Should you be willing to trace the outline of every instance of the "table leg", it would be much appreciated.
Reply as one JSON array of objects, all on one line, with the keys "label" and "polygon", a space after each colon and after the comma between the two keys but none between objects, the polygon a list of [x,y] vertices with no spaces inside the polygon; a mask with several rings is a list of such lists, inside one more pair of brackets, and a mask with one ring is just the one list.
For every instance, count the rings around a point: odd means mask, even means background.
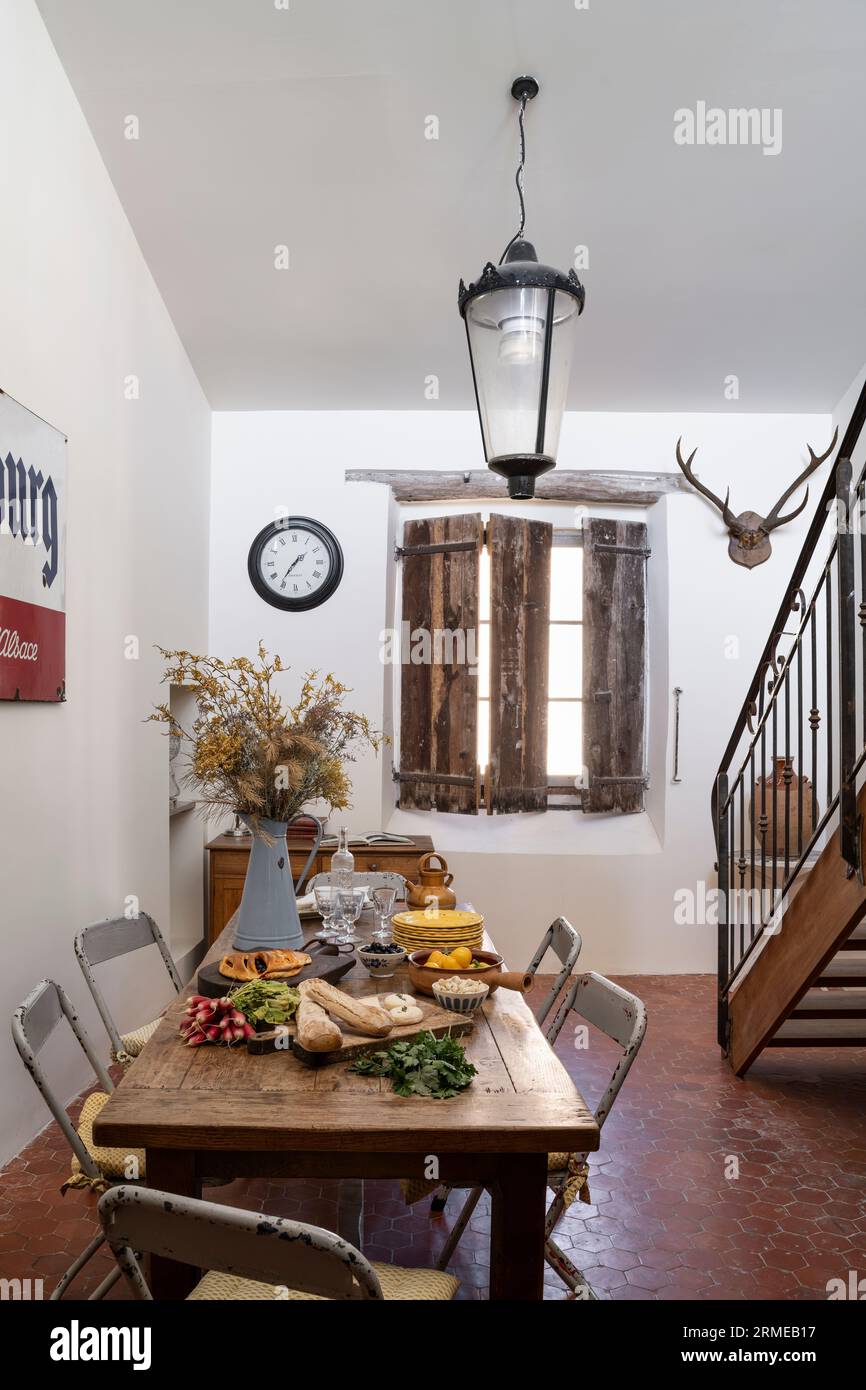
[{"label": "table leg", "polygon": [[340,1236],[358,1249],[362,1249],[362,1219],[364,1188],[363,1179],[345,1178],[340,1181],[338,1201],[337,1231]]},{"label": "table leg", "polygon": [[543,1295],[544,1249],[547,1173],[547,1154],[502,1155],[497,1162],[497,1177],[491,1185],[492,1203],[490,1301],[540,1301]]},{"label": "table leg", "polygon": [[[201,1182],[197,1175],[196,1154],[187,1150],[146,1148],[146,1178],[148,1187],[184,1196],[197,1198],[201,1196]],[[153,1254],[149,1262],[148,1281],[154,1300],[183,1301],[198,1281],[201,1272],[190,1266]]]}]

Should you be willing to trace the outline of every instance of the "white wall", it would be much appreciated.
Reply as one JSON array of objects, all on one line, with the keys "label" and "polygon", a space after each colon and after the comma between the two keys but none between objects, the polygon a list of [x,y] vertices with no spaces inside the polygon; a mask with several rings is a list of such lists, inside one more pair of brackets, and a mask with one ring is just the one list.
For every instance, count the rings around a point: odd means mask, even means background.
[{"label": "white wall", "polygon": [[[714,969],[715,927],[674,925],[674,891],[714,877],[709,802],[712,778],[763,646],[808,522],[805,515],[774,535],[771,561],[751,572],[730,562],[722,519],[697,495],[675,494],[650,510],[651,765],[654,773],[647,815],[613,819],[558,812],[532,817],[476,818],[393,811],[393,788],[371,756],[354,768],[355,803],[347,821],[355,832],[380,827],[429,831],[450,860],[459,894],[483,909],[497,940],[516,964],[528,958],[544,926],[561,912],[584,933],[584,964],[609,972],[679,972]],[[221,656],[252,654],[259,638],[294,667],[288,687],[310,666],[333,671],[354,688],[354,701],[380,726],[388,719],[387,674],[379,659],[381,632],[387,621],[395,513],[387,488],[344,481],[345,468],[478,468],[480,447],[474,414],[431,411],[215,414],[212,487],[210,648]],[[767,511],[804,462],[806,440],[823,449],[832,431],[829,416],[572,414],[564,421],[560,467],[671,470],[679,433],[689,448],[699,446],[696,468],[717,493],[730,484],[734,511]],[[246,578],[247,549],[260,527],[286,509],[323,520],[344,545],[346,568],[342,586],[328,603],[308,613],[287,616],[259,600]],[[683,687],[680,749],[681,785],[671,785],[671,689]]]},{"label": "white wall", "polygon": [[[72,935],[85,923],[122,912],[127,895],[136,895],[166,929],[187,927],[169,920],[167,747],[157,727],[143,722],[154,700],[164,698],[154,645],[198,647],[206,643],[210,412],[144,261],[33,0],[0,0],[0,348],[0,386],[69,435],[69,509],[67,532],[67,702],[61,706],[0,704],[0,873],[4,953],[0,984],[4,1017],[46,973],[66,986],[102,1047],[105,1041],[73,956]],[[3,1102],[0,1160],[14,1152],[46,1121],[47,1112],[17,1057],[7,1031],[0,1052],[0,1092]],[[116,1016],[128,1027],[142,1023],[165,1001],[165,978],[154,965],[115,977]],[[87,1078],[83,1060],[52,1040],[52,1072],[62,1096],[71,1096]],[[123,378],[135,374],[140,380],[140,400],[125,399]],[[140,660],[124,660],[124,638],[139,638]]]}]

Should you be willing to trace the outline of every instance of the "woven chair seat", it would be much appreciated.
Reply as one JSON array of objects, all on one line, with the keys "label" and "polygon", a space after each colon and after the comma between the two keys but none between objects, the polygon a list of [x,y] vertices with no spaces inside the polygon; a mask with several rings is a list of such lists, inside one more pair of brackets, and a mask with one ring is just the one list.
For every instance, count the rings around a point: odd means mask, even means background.
[{"label": "woven chair seat", "polygon": [[[100,1146],[95,1143],[93,1137],[93,1122],[109,1099],[108,1093],[94,1091],[85,1099],[77,1128],[77,1132],[91,1157],[100,1170],[99,1176],[92,1178],[84,1172],[77,1156],[73,1154],[71,1175],[62,1188],[88,1186],[97,1191],[102,1191],[115,1181],[143,1180],[145,1176],[145,1160],[144,1151]],[[134,1176],[127,1171],[130,1157],[137,1159],[138,1169]]]},{"label": "woven chair seat", "polygon": [[[563,1152],[548,1153],[548,1174],[552,1188],[561,1189],[567,1206],[578,1198],[587,1203],[591,1201],[588,1182],[588,1168],[584,1156]],[[411,1205],[436,1192],[442,1185],[440,1180],[416,1179],[401,1179],[401,1189],[405,1205]]]},{"label": "woven chair seat", "polygon": [[584,1156],[566,1152],[548,1153],[548,1176],[551,1188],[561,1195],[566,1209],[576,1200],[589,1204],[591,1200],[588,1181],[589,1173],[588,1165]]},{"label": "woven chair seat", "polygon": [[127,1034],[120,1035],[123,1048],[121,1053],[112,1053],[113,1060],[122,1064],[127,1065],[140,1054],[146,1044],[156,1031],[162,1019],[158,1018]]},{"label": "woven chair seat", "polygon": [[[447,1301],[453,1299],[459,1286],[459,1279],[445,1272],[423,1268],[408,1268],[373,1262],[372,1267],[378,1275],[385,1301]],[[235,1301],[327,1301],[319,1295],[278,1287],[228,1274],[212,1271],[205,1274],[188,1297],[189,1301],[210,1301],[214,1300]]]}]

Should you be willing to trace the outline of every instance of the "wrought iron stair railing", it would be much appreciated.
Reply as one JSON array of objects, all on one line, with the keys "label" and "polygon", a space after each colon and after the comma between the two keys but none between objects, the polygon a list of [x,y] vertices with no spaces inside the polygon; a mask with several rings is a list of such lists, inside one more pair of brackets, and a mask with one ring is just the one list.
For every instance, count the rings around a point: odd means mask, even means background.
[{"label": "wrought iron stair railing", "polygon": [[767,931],[776,931],[801,880],[838,826],[840,855],[849,874],[863,875],[857,809],[858,776],[866,761],[866,463],[854,481],[851,460],[866,419],[866,387],[864,383],[772,628],[713,782],[712,801],[719,882],[718,947],[718,1042],[727,1051],[729,1038],[728,1005],[731,990],[754,956]]}]

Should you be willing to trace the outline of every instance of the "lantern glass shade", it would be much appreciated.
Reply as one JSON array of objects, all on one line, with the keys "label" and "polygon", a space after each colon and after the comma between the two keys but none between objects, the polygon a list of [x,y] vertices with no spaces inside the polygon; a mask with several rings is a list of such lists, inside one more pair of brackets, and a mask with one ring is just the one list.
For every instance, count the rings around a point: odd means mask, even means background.
[{"label": "lantern glass shade", "polygon": [[476,295],[466,306],[465,319],[485,453],[489,465],[502,458],[543,456],[555,464],[570,372],[576,324],[581,306],[573,294],[546,287],[510,285]]}]

